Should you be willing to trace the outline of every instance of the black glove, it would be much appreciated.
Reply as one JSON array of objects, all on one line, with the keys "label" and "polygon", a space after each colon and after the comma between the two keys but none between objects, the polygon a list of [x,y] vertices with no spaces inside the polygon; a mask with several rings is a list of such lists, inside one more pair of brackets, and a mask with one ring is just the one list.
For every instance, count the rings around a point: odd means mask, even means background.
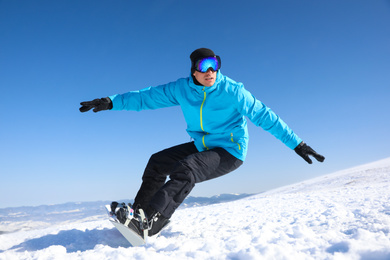
[{"label": "black glove", "polygon": [[310,164],[312,164],[312,160],[309,157],[309,155],[313,156],[317,161],[322,162],[325,160],[325,157],[315,152],[311,147],[307,145],[302,141],[294,150],[297,154],[303,158],[304,160]]},{"label": "black glove", "polygon": [[93,108],[93,112],[96,112],[104,110],[109,110],[113,108],[112,102],[110,98],[106,97],[107,98],[96,99],[89,101],[82,102],[79,104],[83,106],[79,108],[80,112],[86,112]]}]

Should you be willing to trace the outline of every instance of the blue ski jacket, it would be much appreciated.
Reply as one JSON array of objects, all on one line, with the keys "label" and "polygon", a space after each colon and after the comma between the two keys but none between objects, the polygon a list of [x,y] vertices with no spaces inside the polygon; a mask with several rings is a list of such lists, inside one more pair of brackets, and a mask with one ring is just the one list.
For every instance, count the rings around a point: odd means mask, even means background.
[{"label": "blue ski jacket", "polygon": [[187,132],[193,139],[198,151],[203,151],[219,147],[223,148],[240,160],[244,161],[247,153],[249,136],[246,117],[256,125],[261,127],[272,134],[290,148],[294,149],[302,140],[289,128],[285,122],[268,107],[258,100],[248,91],[244,87],[242,83],[239,83],[223,75],[218,70],[216,80],[213,86],[209,87],[200,86],[195,84],[192,77],[178,79],[177,81],[154,87],[150,87],[137,91],[131,91],[127,93],[114,95],[109,97],[112,100],[113,106],[112,110],[131,110],[136,111],[174,106],[180,105],[187,124]]}]

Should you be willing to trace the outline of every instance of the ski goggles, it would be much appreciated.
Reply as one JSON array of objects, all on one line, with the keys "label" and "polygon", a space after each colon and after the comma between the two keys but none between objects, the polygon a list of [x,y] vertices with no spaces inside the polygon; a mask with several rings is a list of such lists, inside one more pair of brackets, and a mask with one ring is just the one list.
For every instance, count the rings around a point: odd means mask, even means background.
[{"label": "ski goggles", "polygon": [[204,73],[208,71],[209,67],[210,68],[214,71],[216,71],[220,69],[221,67],[221,60],[219,56],[214,56],[210,57],[206,57],[198,60],[195,64],[195,69],[196,71]]}]

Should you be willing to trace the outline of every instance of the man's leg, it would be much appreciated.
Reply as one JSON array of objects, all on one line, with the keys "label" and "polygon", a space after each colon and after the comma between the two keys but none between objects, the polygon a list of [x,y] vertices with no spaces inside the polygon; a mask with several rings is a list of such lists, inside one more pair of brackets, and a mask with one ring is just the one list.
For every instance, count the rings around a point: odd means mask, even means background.
[{"label": "man's leg", "polygon": [[141,208],[146,209],[148,208],[150,201],[157,191],[165,184],[166,178],[171,172],[177,162],[191,154],[198,152],[193,142],[191,142],[169,148],[159,152],[152,155],[145,169],[144,174],[142,178],[143,181],[134,201],[133,209]]},{"label": "man's leg", "polygon": [[232,155],[222,148],[217,148],[207,151],[194,153],[176,163],[170,172],[164,172],[170,175],[170,180],[159,189],[150,202],[150,207],[161,214],[165,218],[169,219],[177,208],[184,200],[193,188],[195,184],[224,175],[238,168],[243,162]]}]

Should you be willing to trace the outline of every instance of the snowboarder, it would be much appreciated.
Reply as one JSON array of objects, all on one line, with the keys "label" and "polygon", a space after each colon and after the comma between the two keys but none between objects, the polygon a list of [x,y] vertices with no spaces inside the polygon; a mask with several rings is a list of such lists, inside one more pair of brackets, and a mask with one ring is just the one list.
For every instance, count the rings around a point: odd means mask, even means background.
[{"label": "snowboarder", "polygon": [[[187,123],[187,132],[194,141],[175,146],[156,153],[151,156],[143,174],[141,186],[135,198],[132,207],[135,213],[141,208],[146,213],[147,219],[148,235],[151,236],[159,232],[168,222],[174,212],[192,190],[195,184],[222,176],[236,169],[242,165],[246,157],[248,144],[248,133],[246,117],[250,119],[254,124],[261,127],[273,135],[311,164],[309,156],[313,156],[317,161],[323,162],[325,157],[317,153],[294,133],[281,118],[244,88],[243,84],[235,81],[220,73],[221,59],[211,49],[201,48],[191,52],[191,76],[170,83],[140,90],[111,96],[81,103],[80,111],[85,112],[91,109],[95,112],[106,110],[132,110],[136,111],[180,105]],[[128,226],[141,235],[145,225],[139,222],[139,218],[132,218]],[[120,217],[124,223],[127,216]],[[166,182],[168,175],[170,179]]]}]

